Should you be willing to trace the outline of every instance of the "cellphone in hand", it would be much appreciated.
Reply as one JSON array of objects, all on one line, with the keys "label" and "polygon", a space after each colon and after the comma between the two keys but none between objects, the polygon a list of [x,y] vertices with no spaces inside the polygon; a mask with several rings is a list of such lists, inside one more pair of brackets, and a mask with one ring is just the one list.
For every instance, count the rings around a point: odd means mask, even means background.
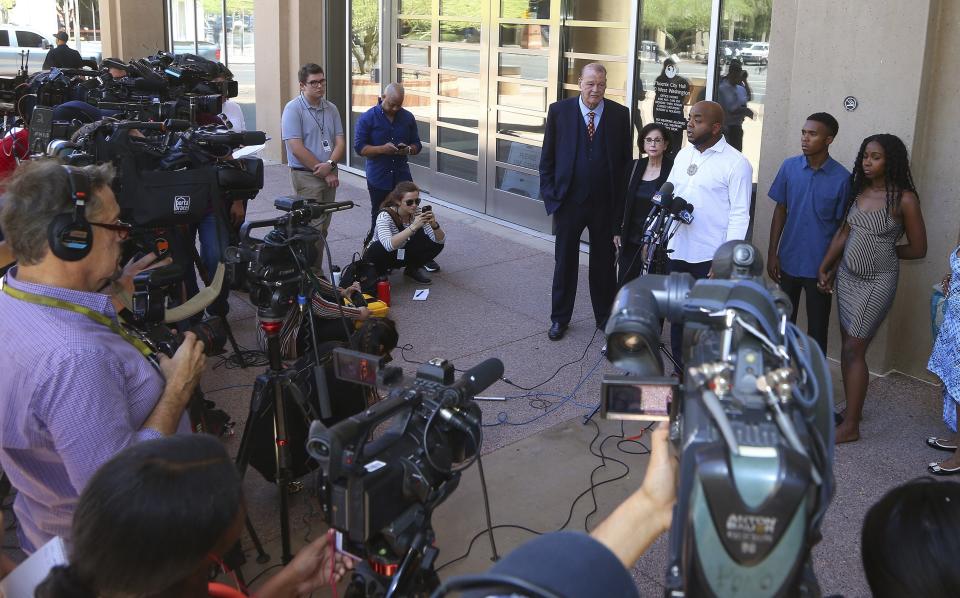
[{"label": "cellphone in hand", "polygon": [[421,209],[421,212],[431,212],[432,210],[432,206],[428,205],[424,205]]}]

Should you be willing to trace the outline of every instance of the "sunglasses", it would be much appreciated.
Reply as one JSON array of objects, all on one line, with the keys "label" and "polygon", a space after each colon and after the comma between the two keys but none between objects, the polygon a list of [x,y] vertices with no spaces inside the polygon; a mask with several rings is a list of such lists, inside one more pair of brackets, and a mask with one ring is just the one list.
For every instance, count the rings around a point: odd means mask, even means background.
[{"label": "sunglasses", "polygon": [[90,225],[116,232],[121,241],[129,238],[133,228],[133,226],[118,219],[115,223],[110,224],[106,223],[89,222]]},{"label": "sunglasses", "polygon": [[420,198],[415,198],[417,199],[409,199],[404,201],[405,205],[409,207],[410,206],[419,205],[421,202]]}]

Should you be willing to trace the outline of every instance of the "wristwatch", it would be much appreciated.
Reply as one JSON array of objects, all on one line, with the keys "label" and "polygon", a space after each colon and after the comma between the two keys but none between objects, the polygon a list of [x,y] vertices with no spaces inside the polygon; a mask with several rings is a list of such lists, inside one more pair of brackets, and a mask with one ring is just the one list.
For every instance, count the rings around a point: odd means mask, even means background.
[{"label": "wristwatch", "polygon": [[338,166],[336,162],[331,159],[326,161],[331,167],[331,171],[337,170]]}]

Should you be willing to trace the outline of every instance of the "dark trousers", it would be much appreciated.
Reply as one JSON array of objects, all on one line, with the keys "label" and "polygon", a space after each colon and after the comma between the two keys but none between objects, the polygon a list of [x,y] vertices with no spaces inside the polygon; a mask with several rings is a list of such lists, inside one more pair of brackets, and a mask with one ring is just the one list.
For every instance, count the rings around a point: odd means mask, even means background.
[{"label": "dark trousers", "polygon": [[[691,263],[679,260],[669,260],[669,272],[688,273],[692,275],[695,279],[701,279],[706,278],[710,271],[712,265],[712,261],[695,263]],[[681,367],[681,374],[683,367],[682,341],[683,337],[683,324],[678,322],[671,322],[671,352],[674,359]]]},{"label": "dark trousers", "polygon": [[413,268],[421,267],[427,262],[434,259],[442,250],[444,245],[431,240],[421,228],[411,237],[403,248],[405,251],[404,260],[397,259],[397,249],[389,253],[379,241],[372,242],[364,252],[363,259],[373,263],[379,276],[384,275],[388,270],[400,267]]},{"label": "dark trousers", "polygon": [[781,270],[781,279],[779,285],[791,301],[793,308],[790,320],[795,323],[798,315],[801,291],[805,293],[808,325],[807,330],[808,335],[814,339],[826,355],[827,348],[827,335],[833,295],[822,293],[817,289],[817,278],[805,278],[791,276]]},{"label": "dark trousers", "polygon": [[618,288],[636,278],[639,274],[643,264],[641,252],[641,245],[627,241],[622,241],[619,259]]},{"label": "dark trousers", "polygon": [[579,267],[579,242],[584,229],[589,230],[590,242],[589,267],[589,284],[595,321],[598,327],[605,325],[614,300],[616,289],[616,271],[611,218],[605,209],[598,209],[596,204],[589,200],[579,203],[568,200],[554,213],[555,251],[555,267],[552,290],[552,322],[567,325],[571,318],[576,296]]},{"label": "dark trousers", "polygon": [[365,244],[369,241],[372,236],[374,230],[377,217],[382,203],[392,190],[393,189],[380,189],[368,185],[368,191],[371,201],[371,219],[370,230],[365,240]]},{"label": "dark trousers", "polygon": [[739,151],[742,151],[744,131],[742,125],[729,125],[725,127],[724,136],[728,144],[730,145]]}]

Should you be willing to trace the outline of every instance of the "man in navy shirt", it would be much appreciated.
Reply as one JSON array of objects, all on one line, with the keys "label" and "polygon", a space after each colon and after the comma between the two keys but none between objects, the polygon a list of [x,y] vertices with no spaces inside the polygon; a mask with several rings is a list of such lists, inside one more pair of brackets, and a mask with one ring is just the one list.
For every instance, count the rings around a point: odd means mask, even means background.
[{"label": "man in navy shirt", "polygon": [[422,148],[414,115],[402,107],[405,92],[403,86],[393,82],[385,88],[384,93],[377,105],[367,110],[357,122],[354,144],[356,153],[366,158],[365,167],[368,189],[371,200],[371,231],[374,225],[382,202],[399,182],[412,180],[407,156],[419,154]]},{"label": "man in navy shirt", "polygon": [[784,161],[769,191],[769,197],[778,203],[772,218],[767,267],[769,276],[780,285],[793,304],[792,321],[796,322],[801,291],[805,291],[809,335],[819,344],[825,354],[827,349],[827,332],[833,295],[821,293],[817,288],[818,268],[836,231],[842,223],[848,198],[850,175],[849,171],[829,156],[829,147],[838,132],[838,121],[829,113],[816,113],[809,116],[801,131],[802,155],[789,158]]}]

